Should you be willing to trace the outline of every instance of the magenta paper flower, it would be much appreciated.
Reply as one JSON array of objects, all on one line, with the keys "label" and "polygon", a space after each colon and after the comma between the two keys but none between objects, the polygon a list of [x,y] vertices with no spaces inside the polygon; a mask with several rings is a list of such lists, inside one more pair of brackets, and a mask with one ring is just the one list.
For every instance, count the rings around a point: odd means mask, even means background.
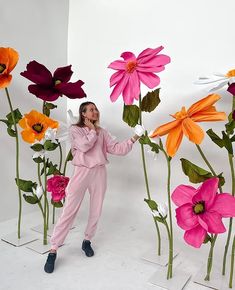
[{"label": "magenta paper flower", "polygon": [[51,192],[51,197],[54,202],[58,202],[62,200],[65,196],[65,190],[69,181],[69,178],[61,175],[54,175],[54,176],[48,179],[47,182],[47,191]]},{"label": "magenta paper flower", "polygon": [[127,105],[133,104],[134,99],[138,100],[140,93],[140,82],[141,82],[151,89],[159,85],[161,79],[155,74],[164,70],[166,64],[170,63],[170,57],[166,55],[158,53],[165,47],[161,46],[155,49],[148,48],[143,51],[139,54],[137,58],[132,52],[125,52],[120,55],[125,60],[117,60],[112,63],[107,67],[118,71],[111,76],[110,81],[110,87],[115,86],[110,96],[111,101],[115,102],[122,93],[124,103]]},{"label": "magenta paper flower", "polygon": [[27,66],[27,70],[19,74],[36,84],[28,86],[29,92],[33,94],[37,97],[45,101],[55,101],[60,96],[64,95],[72,99],[81,98],[86,97],[86,95],[81,87],[85,83],[80,80],[74,83],[69,82],[70,79],[73,73],[71,69],[71,65],[62,67],[56,69],[53,75],[51,73],[45,66],[41,64],[36,61],[31,61]]},{"label": "magenta paper flower", "polygon": [[173,201],[178,207],[176,210],[176,215],[177,223],[181,228],[185,230],[184,238],[187,243],[194,247],[199,248],[204,241],[208,233],[217,234],[227,231],[222,222],[223,217],[235,217],[235,198],[227,193],[217,194],[219,178],[213,177],[203,182],[201,186],[197,189],[191,186],[183,185],[178,186],[173,192],[171,197]]},{"label": "magenta paper flower", "polygon": [[227,91],[233,95],[234,97],[235,95],[235,83],[233,83],[229,85]]}]

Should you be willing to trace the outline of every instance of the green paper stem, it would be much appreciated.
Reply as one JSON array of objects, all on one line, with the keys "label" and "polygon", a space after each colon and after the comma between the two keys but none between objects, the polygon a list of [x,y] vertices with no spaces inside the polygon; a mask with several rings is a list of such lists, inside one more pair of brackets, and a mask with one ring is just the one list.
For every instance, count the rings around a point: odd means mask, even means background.
[{"label": "green paper stem", "polygon": [[[144,172],[145,182],[147,193],[148,199],[151,200],[151,197],[149,187],[147,172],[146,165],[144,150],[144,146],[143,144],[139,144],[141,145],[141,150],[142,160]],[[157,232],[157,239],[158,243],[157,252],[160,257],[161,253],[161,236],[159,227],[157,221],[156,221],[153,216],[153,221],[154,221]],[[142,124],[142,120],[141,103],[141,94],[139,97],[139,122],[141,126]]]},{"label": "green paper stem", "polygon": [[7,88],[5,88],[5,90],[10,108],[11,112],[12,119],[14,124],[14,128],[16,135],[16,176],[18,192],[19,207],[18,216],[18,233],[17,231],[18,239],[22,238],[21,237],[21,224],[22,206],[22,198],[21,191],[18,185],[19,183],[19,143],[18,132],[16,122],[14,115],[9,93]]},{"label": "green paper stem", "polygon": [[43,240],[43,244],[45,245],[49,244],[47,242],[47,232],[48,228],[47,217],[47,188],[46,190],[47,186],[47,182],[46,169],[46,165],[45,156],[43,160],[44,166],[44,231]]}]

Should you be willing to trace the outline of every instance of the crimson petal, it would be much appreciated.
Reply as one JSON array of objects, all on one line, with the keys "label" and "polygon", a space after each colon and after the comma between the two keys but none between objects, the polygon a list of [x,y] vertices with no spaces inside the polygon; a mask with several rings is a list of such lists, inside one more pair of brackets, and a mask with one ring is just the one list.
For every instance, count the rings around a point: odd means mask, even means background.
[{"label": "crimson petal", "polygon": [[68,97],[69,98],[73,99],[86,97],[86,95],[82,88],[81,87],[84,83],[83,81],[79,80],[77,82],[73,83],[61,83],[55,86],[55,89],[62,94]]},{"label": "crimson petal", "polygon": [[61,94],[51,88],[47,88],[37,85],[30,85],[28,88],[29,92],[33,94],[37,97],[45,101],[55,101],[60,95]]},{"label": "crimson petal", "polygon": [[67,83],[70,79],[73,73],[73,71],[71,69],[71,65],[68,66],[57,68],[53,75],[54,79],[57,80],[61,80],[59,81],[63,82]]},{"label": "crimson petal", "polygon": [[50,71],[43,65],[39,63],[36,61],[32,61],[26,66],[27,70],[23,72],[20,73],[22,76],[28,79],[36,84],[46,85],[47,86],[51,86],[52,84],[52,75]]}]

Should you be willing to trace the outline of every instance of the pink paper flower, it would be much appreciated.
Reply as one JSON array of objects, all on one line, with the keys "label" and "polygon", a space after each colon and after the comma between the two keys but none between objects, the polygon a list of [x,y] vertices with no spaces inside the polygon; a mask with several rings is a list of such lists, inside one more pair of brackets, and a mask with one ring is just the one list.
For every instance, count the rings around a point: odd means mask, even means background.
[{"label": "pink paper flower", "polygon": [[178,207],[176,210],[176,215],[177,223],[181,228],[185,230],[184,238],[187,243],[194,247],[199,248],[205,240],[207,233],[216,234],[222,233],[226,231],[221,219],[224,217],[235,217],[235,198],[227,193],[217,194],[219,178],[213,177],[203,182],[201,186],[197,189],[191,186],[183,185],[178,186],[173,192],[171,197],[173,201]]},{"label": "pink paper flower", "polygon": [[139,54],[137,58],[132,52],[125,52],[120,55],[125,60],[117,60],[111,63],[108,67],[117,71],[111,76],[110,81],[110,87],[115,86],[110,96],[111,101],[115,102],[122,93],[124,102],[127,105],[133,104],[134,99],[138,100],[140,93],[140,82],[141,82],[151,89],[158,86],[160,82],[160,78],[154,74],[160,72],[164,70],[166,64],[170,63],[170,57],[162,54],[157,54],[165,47],[161,46],[155,49],[148,48],[143,51]]},{"label": "pink paper flower", "polygon": [[47,182],[47,191],[51,192],[51,197],[54,202],[58,202],[62,200],[65,196],[65,190],[67,185],[69,181],[69,178],[61,175],[54,175],[54,176],[48,179]]}]

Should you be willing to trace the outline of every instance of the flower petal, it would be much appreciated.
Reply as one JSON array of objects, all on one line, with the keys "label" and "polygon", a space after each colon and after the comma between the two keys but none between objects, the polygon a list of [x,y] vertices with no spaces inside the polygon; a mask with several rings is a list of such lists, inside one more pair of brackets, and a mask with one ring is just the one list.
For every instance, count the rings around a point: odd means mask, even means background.
[{"label": "flower petal", "polygon": [[17,51],[12,48],[7,48],[8,50],[8,68],[7,70],[8,74],[14,69],[19,59],[19,56]]},{"label": "flower petal", "polygon": [[197,122],[214,121],[222,121],[226,119],[227,117],[225,113],[223,112],[217,112],[215,106],[211,106],[206,109],[195,114],[191,117],[192,121]]},{"label": "flower petal", "polygon": [[111,87],[116,84],[121,80],[125,73],[124,71],[118,71],[116,72],[111,76],[110,81],[110,87]]},{"label": "flower petal", "polygon": [[199,225],[194,228],[186,231],[184,235],[185,242],[192,246],[196,248],[200,248],[206,237],[207,233],[205,229],[200,226],[202,225]]},{"label": "flower petal", "polygon": [[170,131],[181,123],[181,120],[176,120],[172,121],[160,126],[154,130],[154,131],[150,136],[150,138],[153,138],[157,136],[162,136],[168,134]]},{"label": "flower petal", "polygon": [[197,215],[193,213],[192,203],[187,203],[181,206],[176,209],[176,215],[177,223],[182,229],[187,230],[191,229],[198,225],[198,219]]},{"label": "flower petal", "polygon": [[139,98],[140,90],[140,84],[137,73],[135,70],[134,72],[129,75],[129,80],[125,87],[123,91],[123,99],[126,105],[130,105],[133,104],[134,98],[137,99]]},{"label": "flower petal", "polygon": [[33,82],[37,84],[45,85],[47,86],[51,86],[53,85],[52,80],[52,76],[50,72],[45,66],[41,64],[36,61],[31,61],[27,66],[27,70],[23,72],[19,73],[23,76]]},{"label": "flower petal", "polygon": [[8,87],[8,86],[10,83],[12,79],[12,75],[3,74],[1,75],[0,76],[0,89],[2,89]]},{"label": "flower petal", "polygon": [[86,95],[82,88],[81,87],[84,83],[83,81],[79,80],[78,81],[74,83],[68,82],[70,83],[61,83],[55,86],[55,88],[59,93],[64,95],[71,99],[82,98],[86,97]]},{"label": "flower petal", "polygon": [[166,143],[166,147],[168,155],[172,157],[175,155],[182,141],[183,135],[182,127],[181,124],[180,125],[172,129],[169,133],[167,137]]},{"label": "flower petal", "polygon": [[137,58],[138,62],[140,61],[142,64],[142,60],[143,62],[145,58],[150,56],[151,57],[157,54],[162,50],[165,48],[163,46],[159,46],[159,47],[154,49],[150,48],[148,48],[144,50],[139,54]]},{"label": "flower petal", "polygon": [[211,94],[206,97],[202,99],[190,106],[189,110],[188,108],[188,113],[191,118],[194,114],[206,109],[207,108],[211,106],[215,103],[221,98],[220,95],[216,94]]},{"label": "flower petal", "polygon": [[73,71],[71,69],[71,65],[68,66],[57,68],[53,75],[54,79],[57,80],[61,80],[59,81],[63,82],[67,83],[70,79],[73,73]]},{"label": "flower petal", "polygon": [[120,81],[118,82],[117,83],[112,92],[110,96],[111,101],[114,102],[115,102],[120,95],[123,91],[129,79],[129,74],[125,73]]},{"label": "flower petal", "polygon": [[152,89],[152,88],[157,87],[160,83],[160,78],[156,75],[154,73],[148,72],[139,72],[138,70],[138,75],[141,82],[143,83],[148,87]]},{"label": "flower petal", "polygon": [[235,83],[233,83],[230,85],[229,86],[227,90],[230,94],[231,93],[234,97],[235,93]]},{"label": "flower petal", "polygon": [[192,203],[192,199],[195,194],[196,194],[196,190],[194,187],[186,185],[180,185],[176,187],[171,196],[172,201],[178,206],[181,206],[187,203]]},{"label": "flower petal", "polygon": [[235,215],[235,197],[227,193],[222,193],[216,195],[214,202],[210,209],[210,211],[215,211],[221,215],[223,217],[234,217]]},{"label": "flower petal", "polygon": [[107,67],[115,70],[126,70],[126,62],[122,60],[116,60],[116,61],[109,63],[111,64]]},{"label": "flower petal", "polygon": [[208,211],[205,213],[200,215],[201,219],[208,225],[208,231],[209,233],[213,233],[217,234],[222,233],[226,231],[226,229],[222,222],[222,218],[220,214],[214,211],[212,212],[208,212]]},{"label": "flower petal", "polygon": [[204,181],[201,186],[197,189],[197,193],[196,194],[193,198],[193,203],[195,204],[198,202],[204,201],[205,203],[205,209],[206,211],[210,210],[210,209],[214,202],[218,188],[219,178],[215,177],[213,177]]},{"label": "flower petal", "polygon": [[122,58],[126,61],[133,60],[131,59],[136,59],[136,56],[131,52],[123,52],[121,55]]},{"label": "flower petal", "polygon": [[29,92],[33,94],[37,97],[45,101],[55,101],[61,95],[58,92],[50,88],[46,88],[39,85],[29,85],[28,88]]},{"label": "flower petal", "polygon": [[192,118],[185,118],[182,123],[182,127],[184,135],[192,142],[196,144],[200,144],[202,141],[204,137],[204,133],[200,126],[198,126],[195,122],[190,119]]}]

